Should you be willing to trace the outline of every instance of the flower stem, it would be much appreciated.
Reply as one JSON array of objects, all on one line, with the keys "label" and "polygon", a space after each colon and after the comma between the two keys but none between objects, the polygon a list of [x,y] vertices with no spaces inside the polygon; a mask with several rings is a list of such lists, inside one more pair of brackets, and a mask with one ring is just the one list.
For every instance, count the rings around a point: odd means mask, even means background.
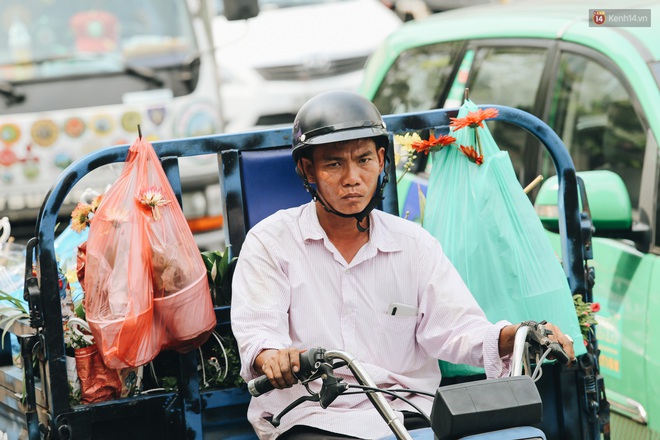
[{"label": "flower stem", "polygon": [[483,156],[482,148],[478,131],[478,127],[476,127],[474,128],[475,132],[476,143],[478,148],[478,152],[480,156]]}]

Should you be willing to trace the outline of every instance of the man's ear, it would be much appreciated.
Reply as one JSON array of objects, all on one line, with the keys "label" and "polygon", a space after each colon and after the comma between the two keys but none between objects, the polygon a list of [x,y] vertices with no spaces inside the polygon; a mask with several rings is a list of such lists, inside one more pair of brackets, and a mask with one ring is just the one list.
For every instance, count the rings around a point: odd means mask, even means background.
[{"label": "man's ear", "polygon": [[308,158],[302,157],[297,164],[299,176],[302,172],[302,177],[307,179],[308,183],[315,183],[313,170],[312,161]]},{"label": "man's ear", "polygon": [[386,152],[385,148],[381,147],[382,148],[378,148],[377,151],[378,159],[380,167],[380,172],[383,172],[385,163],[385,156]]}]

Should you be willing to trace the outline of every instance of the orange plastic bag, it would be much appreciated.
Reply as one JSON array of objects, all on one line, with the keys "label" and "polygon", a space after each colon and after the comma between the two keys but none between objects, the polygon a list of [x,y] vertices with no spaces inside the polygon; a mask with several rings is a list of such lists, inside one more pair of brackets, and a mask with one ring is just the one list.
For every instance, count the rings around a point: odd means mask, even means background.
[{"label": "orange plastic bag", "polygon": [[101,402],[114,399],[119,398],[122,390],[122,384],[119,371],[108,368],[104,363],[96,344],[87,347],[75,349],[75,357],[77,373],[80,380],[81,394],[81,404],[87,404]]},{"label": "orange plastic bag", "polygon": [[106,193],[91,223],[86,249],[84,288],[87,319],[106,365],[114,369],[143,365],[151,361],[162,348],[187,351],[197,347],[206,341],[216,324],[204,263],[182,211],[154,150],[150,143],[140,138],[130,147],[124,169],[118,180]]}]

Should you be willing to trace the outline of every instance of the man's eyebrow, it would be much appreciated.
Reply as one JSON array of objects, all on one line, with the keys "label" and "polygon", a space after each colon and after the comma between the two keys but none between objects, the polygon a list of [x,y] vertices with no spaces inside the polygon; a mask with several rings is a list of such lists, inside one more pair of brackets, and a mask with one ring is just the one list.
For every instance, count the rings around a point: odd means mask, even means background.
[{"label": "man's eyebrow", "polygon": [[320,160],[325,161],[341,161],[343,157],[339,156],[329,155],[325,155],[321,157]]},{"label": "man's eyebrow", "polygon": [[[332,153],[327,154],[329,155],[325,155],[320,158],[320,160],[327,161],[341,161],[345,158],[341,155],[335,155]],[[357,157],[360,158],[369,157],[367,156],[372,156],[376,153],[370,149],[368,149],[360,153],[358,153]]]}]

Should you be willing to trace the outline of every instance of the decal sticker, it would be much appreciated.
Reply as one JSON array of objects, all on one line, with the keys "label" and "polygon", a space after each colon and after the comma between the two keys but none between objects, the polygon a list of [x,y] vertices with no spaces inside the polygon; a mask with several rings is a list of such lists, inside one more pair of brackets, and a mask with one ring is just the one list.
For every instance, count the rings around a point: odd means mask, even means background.
[{"label": "decal sticker", "polygon": [[11,144],[18,140],[20,136],[21,132],[19,127],[15,124],[11,123],[7,123],[0,126],[0,139],[6,144]]},{"label": "decal sticker", "polygon": [[64,124],[64,131],[69,137],[76,138],[80,137],[84,133],[86,128],[86,124],[81,118],[77,117],[71,117],[66,120]]},{"label": "decal sticker", "polygon": [[3,183],[9,184],[13,182],[14,178],[13,174],[10,171],[6,170],[2,172],[1,179]]},{"label": "decal sticker", "polygon": [[58,136],[59,132],[58,128],[55,123],[51,120],[45,120],[36,121],[33,125],[31,131],[31,136],[35,143],[43,147],[47,147],[52,145],[56,140]]},{"label": "decal sticker", "polygon": [[69,166],[73,161],[72,157],[68,154],[64,152],[60,152],[55,155],[54,160],[54,165],[58,168],[63,170]]},{"label": "decal sticker", "polygon": [[113,122],[110,116],[106,115],[98,115],[92,119],[91,124],[93,130],[97,135],[102,136],[107,135],[113,130],[114,126]]},{"label": "decal sticker", "polygon": [[190,137],[214,134],[218,131],[219,126],[217,117],[213,107],[209,104],[204,102],[198,102],[190,105],[183,111],[175,125],[175,137]]},{"label": "decal sticker", "polygon": [[601,308],[596,317],[598,322],[598,343],[600,352],[599,357],[600,368],[605,371],[607,375],[619,379],[622,377],[623,353],[622,337],[623,309],[623,305],[616,306],[614,309],[612,305],[613,301],[609,299],[603,308]]},{"label": "decal sticker", "polygon": [[140,113],[133,111],[128,111],[122,115],[121,120],[121,124],[124,130],[128,132],[137,132],[137,126],[141,123],[142,119]]},{"label": "decal sticker", "polygon": [[19,161],[23,163],[23,174],[28,180],[32,180],[38,177],[39,173],[39,158],[33,154],[31,145],[26,146],[26,156]]},{"label": "decal sticker", "polygon": [[0,165],[2,165],[8,167],[12,165],[18,161],[17,157],[15,153],[9,148],[4,148],[0,153]]},{"label": "decal sticker", "polygon": [[163,107],[160,107],[156,108],[152,108],[147,110],[147,115],[148,113],[149,118],[156,126],[160,126],[164,120],[166,115],[166,109]]},{"label": "decal sticker", "polygon": [[37,178],[40,175],[38,161],[34,160],[26,160],[23,165],[23,173],[26,179],[33,180]]}]

